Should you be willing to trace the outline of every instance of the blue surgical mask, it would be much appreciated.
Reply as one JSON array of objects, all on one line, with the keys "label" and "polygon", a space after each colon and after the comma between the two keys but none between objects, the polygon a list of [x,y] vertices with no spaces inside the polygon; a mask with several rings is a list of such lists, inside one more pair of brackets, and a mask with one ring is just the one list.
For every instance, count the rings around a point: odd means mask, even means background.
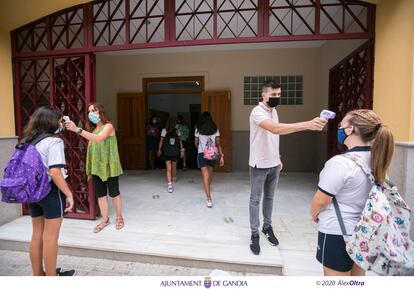
[{"label": "blue surgical mask", "polygon": [[93,112],[89,112],[88,117],[91,122],[95,124],[97,124],[100,120],[99,114],[97,114]]},{"label": "blue surgical mask", "polygon": [[338,128],[337,135],[337,139],[339,144],[344,144],[345,139],[349,136],[345,134],[345,128]]}]

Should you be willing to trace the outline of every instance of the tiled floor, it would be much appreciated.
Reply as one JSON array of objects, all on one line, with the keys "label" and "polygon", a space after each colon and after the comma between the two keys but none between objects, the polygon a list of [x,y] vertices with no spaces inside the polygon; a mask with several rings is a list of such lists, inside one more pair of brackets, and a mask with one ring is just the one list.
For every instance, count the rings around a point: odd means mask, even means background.
[{"label": "tiled floor", "polygon": [[[273,247],[261,238],[262,253],[258,256],[253,255],[249,249],[250,234],[248,217],[249,189],[249,177],[247,173],[218,173],[214,175],[212,196],[214,205],[212,209],[207,208],[199,171],[179,172],[178,181],[172,194],[167,193],[163,170],[157,171],[129,171],[120,179],[121,191],[124,207],[125,228],[120,231],[115,231],[113,210],[111,208],[111,225],[98,234],[93,234],[92,230],[97,221],[65,219],[61,230],[60,245],[84,248],[96,248],[107,251],[113,251],[130,253],[135,252],[157,256],[165,256],[222,262],[284,267],[283,271],[284,275],[319,275],[323,272],[314,257],[316,242],[316,227],[311,221],[308,213],[311,199],[316,188],[317,176],[309,174],[290,174],[282,175],[275,196],[273,219],[276,234],[280,240],[279,248]],[[0,239],[11,240],[29,241],[31,228],[29,217],[23,217],[0,227]]]}]

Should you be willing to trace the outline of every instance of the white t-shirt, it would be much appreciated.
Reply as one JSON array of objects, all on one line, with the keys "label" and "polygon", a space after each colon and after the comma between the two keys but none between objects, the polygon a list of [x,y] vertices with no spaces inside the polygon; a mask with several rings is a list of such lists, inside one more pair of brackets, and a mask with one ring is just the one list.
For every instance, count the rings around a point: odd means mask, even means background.
[{"label": "white t-shirt", "polygon": [[270,120],[275,123],[279,122],[276,109],[268,108],[261,102],[251,112],[249,121],[250,123],[250,144],[249,163],[250,167],[265,168],[277,167],[281,163],[279,149],[279,135],[270,132],[259,126],[259,124],[265,120]]},{"label": "white t-shirt", "polygon": [[195,131],[195,137],[199,139],[198,152],[199,153],[203,153],[203,151],[207,144],[207,141],[211,138],[214,143],[215,143],[216,139],[216,137],[219,137],[220,135],[218,128],[217,131],[212,135],[204,135],[199,133],[197,129]]},{"label": "white t-shirt", "polygon": [[57,168],[61,168],[63,177],[67,178],[66,170],[64,168],[66,164],[65,158],[64,145],[63,140],[57,137],[48,137],[38,142],[35,146],[37,150],[41,156],[43,163],[47,169],[47,173],[50,181],[51,181],[51,177],[48,169],[59,167]]},{"label": "white t-shirt", "polygon": [[[165,137],[167,133],[166,129],[164,127],[161,132],[161,137]],[[176,132],[179,138],[181,135],[179,130],[178,130],[176,130]]]},{"label": "white t-shirt", "polygon": [[[328,195],[336,197],[344,222],[347,234],[349,235],[353,233],[356,224],[359,220],[372,186],[371,182],[358,165],[353,161],[338,154],[326,162],[324,167],[320,174],[319,183],[319,190]],[[342,235],[339,223],[332,201],[326,209],[319,214],[319,231],[326,234]],[[370,168],[370,163],[371,153],[369,147],[356,147],[346,153],[356,156]]]}]

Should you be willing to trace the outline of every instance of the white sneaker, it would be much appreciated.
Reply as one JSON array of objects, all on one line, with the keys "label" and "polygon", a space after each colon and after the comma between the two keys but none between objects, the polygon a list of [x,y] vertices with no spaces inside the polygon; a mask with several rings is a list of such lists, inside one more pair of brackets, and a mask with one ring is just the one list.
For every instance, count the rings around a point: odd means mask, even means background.
[{"label": "white sneaker", "polygon": [[213,205],[211,200],[207,200],[207,203],[206,204],[208,208],[212,208]]},{"label": "white sneaker", "polygon": [[172,183],[168,183],[168,188],[167,189],[169,193],[172,193],[174,190]]}]

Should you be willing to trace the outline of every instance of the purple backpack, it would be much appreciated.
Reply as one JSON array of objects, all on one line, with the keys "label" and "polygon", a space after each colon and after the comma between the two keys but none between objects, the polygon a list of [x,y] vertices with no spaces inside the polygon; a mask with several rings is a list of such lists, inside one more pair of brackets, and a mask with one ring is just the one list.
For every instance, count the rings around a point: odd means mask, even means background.
[{"label": "purple backpack", "polygon": [[43,134],[34,139],[31,143],[27,143],[23,140],[20,144],[16,145],[16,150],[6,166],[3,179],[0,183],[0,187],[2,194],[2,201],[8,203],[31,203],[38,202],[47,196],[51,189],[47,172],[47,169],[43,163],[41,156],[35,147],[36,144],[45,138],[53,136],[49,134]]}]

